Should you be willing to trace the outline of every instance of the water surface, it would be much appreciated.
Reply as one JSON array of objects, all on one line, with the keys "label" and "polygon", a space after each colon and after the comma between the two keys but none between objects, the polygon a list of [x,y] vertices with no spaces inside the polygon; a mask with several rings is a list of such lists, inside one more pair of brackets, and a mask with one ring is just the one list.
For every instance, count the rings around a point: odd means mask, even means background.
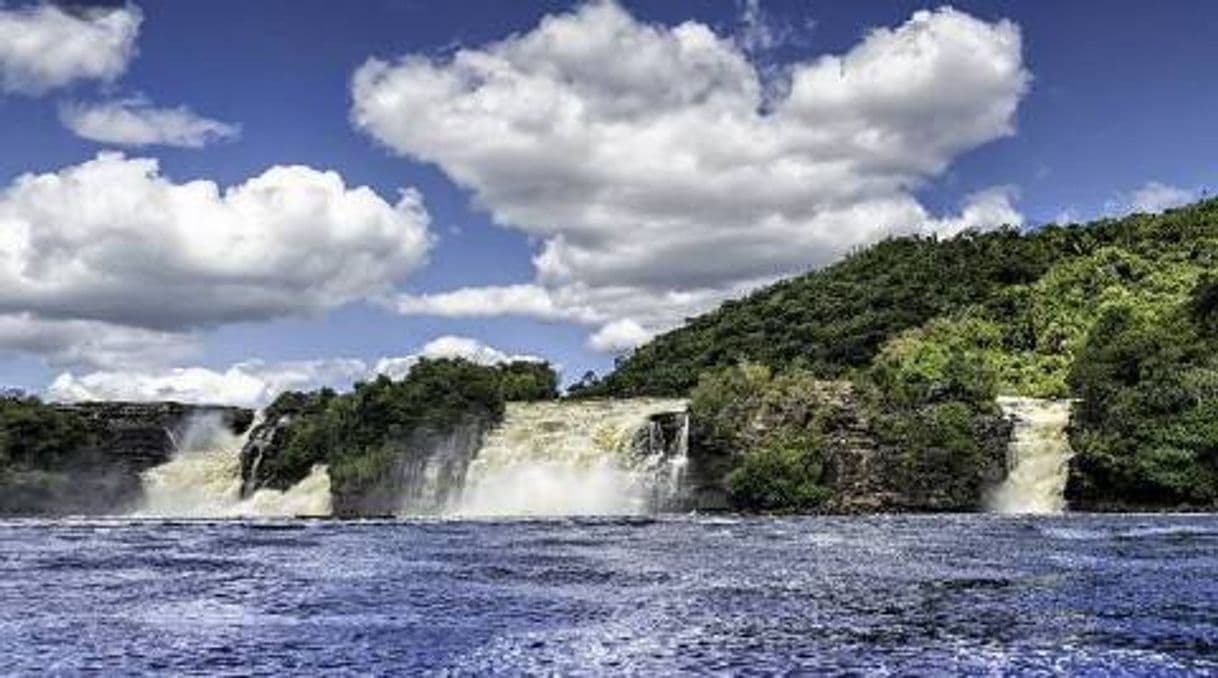
[{"label": "water surface", "polygon": [[852,518],[605,520],[514,522],[312,522],[0,521],[0,670],[22,673],[83,671],[258,674],[367,672],[544,673],[790,672],[807,671],[1148,674],[1218,672],[1218,516],[1138,516],[1026,518],[974,515]]}]

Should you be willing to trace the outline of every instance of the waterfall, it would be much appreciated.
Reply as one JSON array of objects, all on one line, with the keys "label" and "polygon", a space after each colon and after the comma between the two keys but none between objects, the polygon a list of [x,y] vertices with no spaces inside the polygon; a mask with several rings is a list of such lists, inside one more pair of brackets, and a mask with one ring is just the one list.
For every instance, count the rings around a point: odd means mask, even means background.
[{"label": "waterfall", "polygon": [[483,427],[475,422],[464,422],[442,435],[426,432],[413,436],[410,442],[412,448],[426,450],[426,454],[411,456],[399,463],[396,473],[400,484],[398,513],[406,515],[431,515],[445,512],[460,496],[467,471],[474,457],[478,454]]},{"label": "waterfall", "polygon": [[1064,491],[1067,479],[1068,461],[1072,454],[1066,431],[1069,422],[1071,401],[1010,397],[1000,397],[997,402],[1004,412],[1014,420],[1014,429],[1008,452],[1008,474],[1005,480],[991,492],[987,500],[989,510],[1001,513],[1058,513],[1065,509]]},{"label": "waterfall", "polygon": [[[560,402],[509,403],[503,422],[486,436],[481,447],[468,467],[460,495],[448,510],[452,514],[473,516],[600,515],[641,514],[666,509],[677,499],[687,448],[688,426],[685,400],[633,399]],[[670,445],[657,417],[674,412],[681,418],[681,430]]]},{"label": "waterfall", "polygon": [[206,518],[269,516],[326,515],[330,513],[329,478],[325,466],[315,467],[307,478],[286,491],[262,489],[243,499],[241,493],[240,454],[249,434],[235,435],[217,413],[194,416],[178,435],[171,435],[176,450],[170,461],[142,473],[143,501],[134,514],[143,517]]}]

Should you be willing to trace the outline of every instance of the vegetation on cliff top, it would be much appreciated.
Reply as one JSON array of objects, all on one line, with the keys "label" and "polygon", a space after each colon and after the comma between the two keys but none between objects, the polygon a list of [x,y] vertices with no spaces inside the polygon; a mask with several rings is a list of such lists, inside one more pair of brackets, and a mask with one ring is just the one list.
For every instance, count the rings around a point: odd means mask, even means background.
[{"label": "vegetation on cliff top", "polygon": [[107,467],[97,453],[95,437],[82,417],[76,412],[66,411],[41,402],[36,397],[6,392],[0,398],[0,515],[86,512],[105,502],[108,497],[122,495],[122,473]]},{"label": "vegetation on cliff top", "polygon": [[825,435],[836,413],[829,399],[811,399],[806,396],[822,387],[807,371],[794,370],[776,377],[766,365],[742,364],[704,372],[691,394],[690,409],[697,464],[718,466],[710,474],[724,478],[729,501],[735,508],[758,511],[807,511],[820,506],[832,493],[824,483]]},{"label": "vegetation on cliff top", "polygon": [[46,404],[31,396],[0,397],[0,473],[21,469],[30,470],[49,470],[72,464],[88,448],[91,441],[87,426],[78,414],[61,410]]}]

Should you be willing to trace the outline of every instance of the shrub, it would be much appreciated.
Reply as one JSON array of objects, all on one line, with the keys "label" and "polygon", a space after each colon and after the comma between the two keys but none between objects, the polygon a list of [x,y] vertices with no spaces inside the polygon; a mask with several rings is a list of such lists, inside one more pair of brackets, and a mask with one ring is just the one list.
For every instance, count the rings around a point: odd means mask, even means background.
[{"label": "shrub", "polygon": [[1171,505],[1213,505],[1218,503],[1218,339],[1209,330],[1212,282],[1200,282],[1189,299],[1169,309],[1124,304],[1109,307],[1090,333],[1070,374],[1070,383],[1081,400],[1074,409],[1070,436],[1081,477],[1073,490],[1084,503]]},{"label": "shrub", "polygon": [[44,404],[34,397],[0,399],[0,466],[14,465],[34,469],[53,469],[72,463],[73,459],[89,449],[91,438],[85,423],[78,415]]},{"label": "shrub", "polygon": [[823,434],[838,418],[837,387],[815,379],[806,371],[795,369],[775,376],[768,367],[746,363],[728,368],[705,372],[691,395],[690,412],[698,454],[726,459],[726,486],[731,504],[738,509],[758,511],[801,511],[821,505],[832,493],[823,485]]},{"label": "shrub", "polygon": [[738,508],[755,511],[807,511],[821,505],[832,495],[832,491],[820,484],[823,473],[822,443],[812,435],[783,437],[775,436],[742,454],[739,465],[727,475],[726,482],[731,502]]}]

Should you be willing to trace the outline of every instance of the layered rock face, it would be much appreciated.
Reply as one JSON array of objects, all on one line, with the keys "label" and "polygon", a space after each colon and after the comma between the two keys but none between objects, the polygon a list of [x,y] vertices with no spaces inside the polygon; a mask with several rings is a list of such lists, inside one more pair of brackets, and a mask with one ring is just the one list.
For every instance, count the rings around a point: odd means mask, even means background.
[{"label": "layered rock face", "polygon": [[494,424],[489,418],[469,415],[450,428],[439,431],[427,428],[414,431],[405,439],[388,443],[384,452],[392,456],[389,472],[357,492],[335,491],[333,498],[334,514],[341,516],[371,516],[436,514],[443,513],[462,491],[467,469],[481,447],[485,434]]},{"label": "layered rock face", "polygon": [[88,426],[98,453],[116,465],[123,466],[137,473],[170,460],[177,446],[178,440],[193,419],[204,416],[217,416],[236,434],[241,434],[248,430],[254,420],[254,411],[247,409],[223,406],[193,405],[174,402],[86,402],[56,405],[57,409],[77,414]]},{"label": "layered rock face", "polygon": [[[1006,477],[1007,452],[1013,424],[1002,416],[979,416],[974,423],[980,435],[975,438],[977,465],[963,478],[935,468],[912,464],[906,446],[883,442],[849,382],[820,382],[799,401],[783,409],[770,410],[749,420],[747,439],[762,441],[771,430],[796,422],[801,424],[819,413],[825,423],[822,484],[832,490],[832,496],[820,509],[832,513],[921,512],[950,512],[982,510],[986,489]],[[708,450],[701,439],[699,421],[694,418],[684,492],[686,509],[708,511],[732,509],[726,478],[747,448],[728,454]],[[948,458],[953,451],[933,448],[922,453],[927,459]]]},{"label": "layered rock face", "polygon": [[142,497],[141,473],[172,458],[178,441],[195,418],[201,416],[217,416],[236,433],[244,433],[253,421],[253,411],[237,408],[187,405],[173,402],[134,403],[122,402],[93,402],[55,405],[59,411],[74,415],[86,429],[85,444],[52,464],[37,468],[11,468],[0,477],[0,515],[108,515],[124,513],[139,504]]},{"label": "layered rock face", "polygon": [[643,456],[657,460],[669,469],[668,486],[658,485],[652,505],[659,511],[669,512],[689,510],[701,500],[686,493],[696,489],[696,484],[690,482],[689,448],[690,432],[690,417],[687,411],[653,413],[649,418],[648,426],[639,432],[635,447],[643,450]]},{"label": "layered rock face", "polygon": [[277,486],[276,479],[267,472],[263,462],[275,458],[282,450],[286,442],[286,437],[297,412],[293,411],[285,411],[272,416],[255,427],[251,432],[241,454],[242,497],[249,496],[259,488]]}]

